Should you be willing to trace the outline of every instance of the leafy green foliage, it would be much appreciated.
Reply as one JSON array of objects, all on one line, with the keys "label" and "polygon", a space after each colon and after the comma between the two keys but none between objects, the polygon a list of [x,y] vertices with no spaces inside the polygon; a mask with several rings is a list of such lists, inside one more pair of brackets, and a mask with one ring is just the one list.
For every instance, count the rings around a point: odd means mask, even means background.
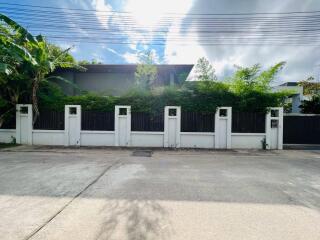
[{"label": "leafy green foliage", "polygon": [[315,94],[317,95],[313,95],[312,99],[309,101],[306,100],[302,102],[302,105],[300,106],[302,113],[320,114],[320,94]]},{"label": "leafy green foliage", "polygon": [[239,111],[258,112],[266,112],[268,107],[281,106],[284,102],[286,95],[285,93],[273,93],[269,92],[263,93],[255,91],[251,91],[245,95],[236,94],[229,90],[229,86],[223,82],[203,81],[197,82],[187,82],[182,88],[173,87],[155,88],[150,91],[136,87],[132,89],[124,95],[120,97],[106,96],[90,93],[77,96],[64,96],[59,88],[51,83],[43,84],[40,88],[39,93],[40,108],[64,111],[64,105],[71,104],[81,105],[83,110],[104,111],[113,111],[115,105],[131,105],[133,112],[149,112],[153,114],[164,111],[164,106],[172,105],[181,106],[183,110],[189,111],[210,112],[215,112],[216,108],[220,106],[230,106]]},{"label": "leafy green foliage", "polygon": [[311,96],[316,95],[320,93],[320,83],[313,80],[315,80],[314,77],[311,76],[305,80],[303,80],[299,82],[299,86],[302,86],[303,88],[303,94]]},{"label": "leafy green foliage", "polygon": [[[7,104],[4,107],[4,114],[11,109],[13,109],[20,100],[26,103],[32,102],[34,113],[34,123],[39,114],[38,103],[38,90],[41,83],[49,80],[48,75],[54,71],[58,67],[75,67],[79,68],[73,58],[68,52],[70,48],[63,50],[58,47],[48,43],[46,41],[41,35],[35,36],[31,34],[23,27],[8,17],[0,13],[0,42],[1,46],[0,51],[0,80],[1,102]],[[0,125],[3,117],[1,114],[0,119]]]},{"label": "leafy green foliage", "polygon": [[137,86],[143,89],[147,89],[149,90],[152,88],[157,77],[157,69],[155,65],[155,58],[154,54],[150,51],[148,51],[148,52],[140,54],[139,59],[140,57],[140,62],[137,66],[137,68],[135,74],[135,80],[136,86]]},{"label": "leafy green foliage", "polygon": [[78,61],[79,66],[80,65],[84,65],[97,64],[102,64],[102,62],[97,60],[98,59],[93,59],[90,61],[86,60],[82,60]]},{"label": "leafy green foliage", "polygon": [[202,57],[203,58],[198,59],[197,63],[195,67],[196,80],[199,81],[213,81],[217,80],[217,78],[215,74],[215,71],[213,67],[210,63],[206,58]]},{"label": "leafy green foliage", "polygon": [[243,67],[237,66],[237,70],[233,76],[229,80],[230,88],[234,93],[238,94],[242,94],[251,93],[252,91],[259,92],[266,92],[270,91],[271,87],[270,86],[272,82],[275,78],[277,74],[281,71],[285,64],[285,62],[280,62],[271,67],[265,71],[261,71],[261,66],[258,64],[256,64],[251,67]]}]

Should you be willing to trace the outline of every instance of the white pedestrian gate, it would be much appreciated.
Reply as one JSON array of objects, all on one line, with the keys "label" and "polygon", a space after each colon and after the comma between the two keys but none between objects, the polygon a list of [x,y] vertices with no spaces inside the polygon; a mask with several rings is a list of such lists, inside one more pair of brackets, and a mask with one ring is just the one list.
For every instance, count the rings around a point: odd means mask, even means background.
[{"label": "white pedestrian gate", "polygon": [[16,105],[16,142],[19,144],[32,144],[32,120],[33,122],[32,115],[33,117],[32,110],[32,105],[30,104],[20,104]]},{"label": "white pedestrian gate", "polygon": [[226,149],[230,149],[231,147],[231,122],[232,108],[230,107],[221,107],[217,109],[215,116],[215,148]]},{"label": "white pedestrian gate", "polygon": [[80,146],[80,141],[81,121],[81,106],[79,105],[66,105],[65,108],[65,145],[68,146]]},{"label": "white pedestrian gate", "polygon": [[129,106],[116,106],[115,109],[115,146],[130,146],[131,126],[131,107]]},{"label": "white pedestrian gate", "polygon": [[166,106],[165,108],[164,137],[164,147],[176,148],[180,147],[180,127],[181,111],[181,107],[175,106]]}]

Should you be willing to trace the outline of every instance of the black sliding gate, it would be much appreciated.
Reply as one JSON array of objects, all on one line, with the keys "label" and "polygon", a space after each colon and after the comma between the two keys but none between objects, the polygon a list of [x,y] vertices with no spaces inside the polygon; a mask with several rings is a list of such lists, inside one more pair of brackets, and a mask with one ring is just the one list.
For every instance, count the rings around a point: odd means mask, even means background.
[{"label": "black sliding gate", "polygon": [[284,116],[283,136],[283,140],[284,144],[320,144],[320,115],[306,115],[300,114],[302,115],[290,115]]}]

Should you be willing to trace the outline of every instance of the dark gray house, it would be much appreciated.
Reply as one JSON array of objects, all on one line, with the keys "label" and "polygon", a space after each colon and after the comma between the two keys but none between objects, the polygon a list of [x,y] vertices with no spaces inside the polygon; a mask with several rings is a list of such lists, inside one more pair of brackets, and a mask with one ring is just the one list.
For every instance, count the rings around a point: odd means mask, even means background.
[{"label": "dark gray house", "polygon": [[[135,79],[134,73],[135,73],[137,66],[136,64],[123,64],[119,65],[101,64],[83,65],[88,70],[84,71],[80,71],[75,69],[59,69],[52,75],[58,75],[63,77],[74,83],[82,90],[90,92],[102,93],[116,95],[120,95],[124,93],[134,85]],[[179,85],[185,81],[193,67],[193,65],[183,65],[164,64],[160,65],[156,65],[158,74],[155,84],[157,86]],[[77,94],[78,90],[74,89],[70,84],[59,83],[65,93],[71,95]]]}]

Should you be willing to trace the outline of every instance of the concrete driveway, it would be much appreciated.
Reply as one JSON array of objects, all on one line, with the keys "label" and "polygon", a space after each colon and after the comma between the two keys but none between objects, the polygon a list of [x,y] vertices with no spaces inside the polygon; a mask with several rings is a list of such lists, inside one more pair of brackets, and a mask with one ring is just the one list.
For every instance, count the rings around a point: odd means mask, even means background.
[{"label": "concrete driveway", "polygon": [[257,239],[261,240],[282,239],[320,240],[320,151],[251,152],[247,151],[218,152],[202,151],[155,151],[151,157],[132,156],[132,150],[88,149],[18,148],[0,152],[0,239],[7,239],[59,240],[128,239],[144,240],[155,239],[213,239],[244,240]]}]

